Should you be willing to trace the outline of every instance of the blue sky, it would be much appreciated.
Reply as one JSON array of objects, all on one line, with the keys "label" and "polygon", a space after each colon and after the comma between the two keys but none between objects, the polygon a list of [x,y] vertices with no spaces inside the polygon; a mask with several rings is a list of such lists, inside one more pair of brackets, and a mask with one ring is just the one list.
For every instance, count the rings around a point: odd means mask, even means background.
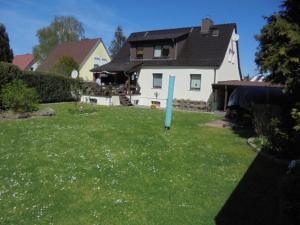
[{"label": "blue sky", "polygon": [[10,42],[15,54],[31,53],[34,45],[39,44],[36,35],[36,31],[40,28],[49,25],[56,15],[70,15],[74,16],[84,24],[86,38],[102,37],[107,47],[112,39],[114,31],[117,25],[121,25],[127,35],[135,31],[193,26],[197,26],[201,24],[201,19],[208,16],[214,20],[215,24],[228,23],[236,22],[240,36],[240,55],[242,71],[244,75],[248,74],[253,75],[257,73],[256,66],[254,61],[256,49],[258,44],[255,40],[254,37],[265,23],[263,16],[267,16],[278,10],[281,3],[279,0],[253,0],[249,1],[235,0],[201,0],[189,1],[175,0],[171,1],[155,0],[146,1],[138,0],[108,1],[92,0],[0,0],[0,22],[5,24],[10,38]]}]

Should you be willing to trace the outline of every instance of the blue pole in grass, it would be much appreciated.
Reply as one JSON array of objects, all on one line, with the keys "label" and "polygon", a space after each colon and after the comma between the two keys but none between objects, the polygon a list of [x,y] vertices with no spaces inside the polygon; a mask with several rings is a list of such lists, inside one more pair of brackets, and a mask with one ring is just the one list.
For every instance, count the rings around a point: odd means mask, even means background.
[{"label": "blue pole in grass", "polygon": [[172,116],[173,106],[173,97],[175,81],[175,76],[169,76],[169,80],[168,93],[167,106],[165,122],[165,127],[166,129],[170,129],[171,125]]}]

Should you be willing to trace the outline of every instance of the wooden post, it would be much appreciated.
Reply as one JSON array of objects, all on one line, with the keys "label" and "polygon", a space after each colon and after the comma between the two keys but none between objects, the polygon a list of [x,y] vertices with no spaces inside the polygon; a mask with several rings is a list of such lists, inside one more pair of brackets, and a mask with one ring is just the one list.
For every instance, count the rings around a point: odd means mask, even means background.
[{"label": "wooden post", "polygon": [[227,85],[225,85],[225,90],[224,103],[224,111],[226,111],[228,96],[228,92]]}]

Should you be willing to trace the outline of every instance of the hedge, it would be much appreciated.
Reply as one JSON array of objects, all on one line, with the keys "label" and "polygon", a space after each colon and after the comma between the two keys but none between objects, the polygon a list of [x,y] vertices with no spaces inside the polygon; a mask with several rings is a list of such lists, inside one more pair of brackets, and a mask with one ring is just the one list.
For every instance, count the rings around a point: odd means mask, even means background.
[{"label": "hedge", "polygon": [[24,72],[20,78],[31,87],[35,88],[39,95],[41,103],[62,102],[71,101],[75,101],[77,97],[76,93],[78,93],[80,85],[80,81],[70,78],[50,73],[38,72]]}]

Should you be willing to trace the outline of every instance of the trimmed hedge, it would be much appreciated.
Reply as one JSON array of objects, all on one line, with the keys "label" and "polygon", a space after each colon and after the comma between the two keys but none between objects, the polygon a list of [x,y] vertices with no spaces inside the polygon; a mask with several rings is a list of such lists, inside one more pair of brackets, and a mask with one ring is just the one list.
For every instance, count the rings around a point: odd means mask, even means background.
[{"label": "trimmed hedge", "polygon": [[24,72],[21,78],[24,82],[28,84],[29,87],[35,88],[40,98],[40,102],[44,103],[59,102],[76,101],[78,97],[78,94],[80,86],[80,81],[70,78],[50,73],[38,72]]}]

